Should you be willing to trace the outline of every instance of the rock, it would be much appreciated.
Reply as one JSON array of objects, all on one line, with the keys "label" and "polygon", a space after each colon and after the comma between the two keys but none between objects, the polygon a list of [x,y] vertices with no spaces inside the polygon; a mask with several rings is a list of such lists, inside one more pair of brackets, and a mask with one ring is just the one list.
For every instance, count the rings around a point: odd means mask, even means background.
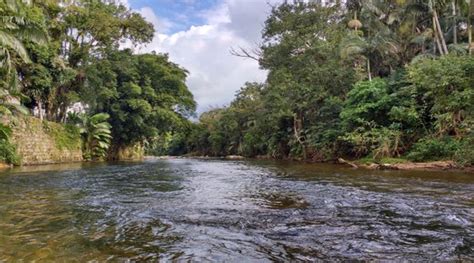
[{"label": "rock", "polygon": [[402,163],[394,165],[395,166],[399,169],[402,170],[445,170],[449,169],[458,168],[454,161],[436,161],[434,162],[414,163]]},{"label": "rock", "polygon": [[8,169],[12,167],[11,165],[4,163],[0,162],[0,170]]},{"label": "rock", "polygon": [[245,157],[237,155],[229,155],[225,157],[225,159],[230,160],[241,160],[245,159]]},{"label": "rock", "polygon": [[459,168],[454,161],[434,161],[436,162],[431,162],[415,163],[411,162],[392,164],[380,164],[372,163],[368,165],[364,165],[365,168],[373,170],[443,170],[454,169]]}]

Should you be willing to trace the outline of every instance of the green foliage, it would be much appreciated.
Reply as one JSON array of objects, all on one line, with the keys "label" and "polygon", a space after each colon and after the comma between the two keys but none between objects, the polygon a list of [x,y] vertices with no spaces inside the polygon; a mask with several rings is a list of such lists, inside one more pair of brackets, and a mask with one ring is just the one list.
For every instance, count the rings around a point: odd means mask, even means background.
[{"label": "green foliage", "polygon": [[15,145],[13,145],[10,141],[10,137],[12,132],[11,128],[5,125],[1,124],[0,125],[0,161],[3,162],[10,164],[18,165],[20,162],[20,158],[17,154]]},{"label": "green foliage", "polygon": [[0,117],[5,115],[10,117],[14,114],[28,114],[28,110],[26,108],[15,102],[13,101],[17,99],[15,97],[10,95],[10,94],[11,93],[6,90],[0,88]]},{"label": "green foliage", "polygon": [[376,78],[371,81],[360,81],[356,83],[354,87],[347,95],[344,107],[341,113],[341,118],[346,134],[340,138],[351,144],[351,151],[358,157],[364,156],[370,154],[373,158],[378,159],[388,157],[399,156],[403,149],[403,145],[409,140],[405,137],[410,137],[411,129],[415,130],[416,126],[410,125],[416,125],[418,118],[418,113],[408,104],[406,99],[400,98],[405,91],[402,89],[391,91],[391,85],[384,79]]},{"label": "green foliage", "polygon": [[[260,65],[269,72],[267,80],[264,84],[248,83],[236,94],[235,100],[226,108],[212,110],[202,114],[198,124],[192,125],[190,129],[173,135],[167,145],[176,140],[179,149],[195,154],[208,155],[223,155],[236,154],[248,156],[267,155],[276,158],[289,158],[319,160],[337,159],[340,155],[386,162],[397,162],[407,155],[413,160],[419,161],[455,158],[460,162],[471,163],[468,135],[473,128],[474,111],[472,57],[467,56],[461,45],[452,43],[448,33],[439,45],[434,41],[433,22],[433,9],[424,3],[413,1],[398,1],[388,4],[383,1],[347,1],[347,12],[336,3],[322,5],[312,2],[296,1],[275,6],[266,21],[262,36],[262,44],[258,52]],[[434,6],[443,29],[448,30],[447,16],[452,10],[438,2]],[[444,41],[456,55],[437,57],[446,53],[441,47]],[[465,36],[458,34],[457,42],[466,41]],[[187,140],[186,146],[182,143],[185,136]]]},{"label": "green foliage", "polygon": [[[410,162],[410,161],[404,158],[400,158],[387,157],[385,158],[376,159],[375,161],[378,163],[383,164],[395,164],[406,163]],[[374,157],[369,155],[363,158],[357,160],[357,163],[359,163],[367,165],[373,164],[374,162]]]},{"label": "green foliage", "polygon": [[454,139],[450,137],[445,137],[441,138],[424,138],[414,144],[411,150],[407,156],[410,160],[417,161],[430,161],[448,159],[452,159],[457,151],[461,149],[461,145],[459,141]]},{"label": "green foliage", "polygon": [[100,113],[90,116],[84,114],[80,116],[81,120],[79,131],[82,136],[83,140],[83,155],[86,160],[96,160],[101,159],[105,157],[110,146],[112,137],[111,132],[111,125],[106,121],[109,119],[109,115],[105,113]]},{"label": "green foliage", "polygon": [[341,138],[351,144],[352,150],[356,157],[361,157],[370,154],[374,159],[378,159],[387,157],[400,156],[400,148],[401,140],[400,131],[394,130],[384,127],[380,128],[373,128],[366,130],[362,129],[357,129],[349,133]]},{"label": "green foliage", "polygon": [[29,55],[23,43],[30,41],[38,43],[44,43],[46,39],[46,34],[44,28],[44,18],[39,10],[28,1],[6,1],[4,0],[0,2],[0,14],[2,22],[0,25],[0,89],[18,90],[17,83],[18,78],[16,72],[16,66],[20,63],[29,63],[30,59]]},{"label": "green foliage", "polygon": [[80,135],[79,130],[76,126],[69,124],[64,125],[47,121],[43,121],[43,130],[52,136],[58,149],[64,149],[73,150],[80,149],[81,145]]},{"label": "green foliage", "polygon": [[187,123],[186,117],[192,115],[195,108],[195,102],[185,83],[187,72],[175,64],[169,61],[166,55],[151,54],[133,55],[130,50],[110,52],[107,58],[99,60],[88,68],[90,81],[87,91],[95,94],[90,96],[87,102],[91,107],[91,112],[104,112],[110,115],[109,122],[112,126],[113,144],[117,146],[126,146],[150,140],[174,129],[178,129]]},{"label": "green foliage", "polygon": [[459,164],[465,166],[470,166],[474,165],[474,134],[471,133],[471,134],[461,140],[460,143],[459,149],[455,152],[454,156],[454,160]]},{"label": "green foliage", "polygon": [[418,90],[418,92],[424,94],[424,99],[432,102],[430,106],[430,112],[435,119],[434,126],[438,135],[462,135],[466,133],[470,126],[467,122],[471,117],[474,112],[474,58],[467,56],[446,56],[436,59],[424,59],[412,64],[408,68],[409,79]]},{"label": "green foliage", "polygon": [[[463,1],[453,2],[459,12],[453,17],[452,6],[443,1],[348,1],[331,1],[323,6],[316,1],[291,1],[273,7],[262,32],[262,41],[255,55],[261,67],[269,72],[265,83],[246,83],[229,106],[203,113],[197,123],[190,123],[196,107],[193,97],[186,85],[187,71],[169,60],[167,54],[133,54],[131,50],[120,50],[120,43],[127,40],[133,44],[149,43],[153,38],[154,27],[140,15],[113,1],[76,0],[65,3],[50,1],[0,1],[0,13],[3,22],[0,26],[0,115],[9,115],[26,110],[13,99],[18,97],[28,109],[39,108],[40,117],[52,121],[76,124],[80,119],[78,115],[67,115],[68,107],[78,101],[87,106],[88,116],[82,116],[81,125],[86,159],[101,159],[111,148],[119,150],[146,143],[148,152],[154,154],[178,155],[182,154],[268,156],[283,158],[318,160],[334,159],[342,155],[380,160],[407,155],[414,160],[431,160],[453,158],[466,165],[472,164],[472,131],[474,127],[474,61],[465,48],[471,39],[462,29],[472,21],[468,5]],[[46,123],[60,147],[77,147],[77,129],[70,125],[63,128]]]},{"label": "green foliage", "polygon": [[341,113],[341,117],[347,129],[353,129],[360,126],[374,125],[385,126],[390,121],[387,117],[393,103],[393,97],[391,97],[388,90],[388,86],[385,80],[378,78],[371,81],[363,81],[357,82],[352,90],[347,94],[347,98],[345,102],[345,107]]}]

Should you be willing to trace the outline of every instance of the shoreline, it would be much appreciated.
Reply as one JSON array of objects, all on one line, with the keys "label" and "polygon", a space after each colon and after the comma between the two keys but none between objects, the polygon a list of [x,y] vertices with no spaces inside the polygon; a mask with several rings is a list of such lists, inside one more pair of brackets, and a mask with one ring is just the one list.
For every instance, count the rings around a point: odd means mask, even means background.
[{"label": "shoreline", "polygon": [[[288,161],[298,163],[315,164],[319,163],[324,164],[332,164],[350,167],[354,169],[378,170],[421,171],[459,171],[463,172],[474,173],[474,166],[462,167],[451,160],[424,162],[415,162],[385,163],[374,163],[376,162],[363,163],[358,160],[354,160],[348,161],[340,158],[333,162],[322,162],[306,161],[294,159],[282,159],[282,161]],[[157,160],[180,159],[190,159],[213,160],[271,160],[276,161],[281,160],[263,156],[251,158],[235,155],[231,155],[229,156],[217,156],[213,157],[209,156],[145,156],[142,160]],[[15,166],[1,162],[0,163],[0,172],[18,167],[46,166],[54,163],[20,166]],[[84,161],[80,162],[59,162],[54,164],[74,164],[91,163],[88,161]]]},{"label": "shoreline", "polygon": [[[347,161],[341,158],[333,162],[321,162],[307,161],[292,159],[282,159],[284,161],[289,161],[299,163],[305,163],[314,164],[321,163],[332,164],[350,167],[354,169],[379,170],[389,170],[412,171],[459,171],[471,173],[474,173],[474,167],[470,166],[466,167],[461,167],[451,160],[423,162],[409,162],[411,161],[396,163],[377,163],[373,162],[367,163],[361,163],[360,160]],[[273,160],[277,161],[281,159],[265,157],[247,158],[247,157],[231,155],[232,156],[217,156],[213,157],[207,156],[145,156],[145,160],[151,160],[155,159],[159,160],[176,159],[188,159],[219,160]]]}]

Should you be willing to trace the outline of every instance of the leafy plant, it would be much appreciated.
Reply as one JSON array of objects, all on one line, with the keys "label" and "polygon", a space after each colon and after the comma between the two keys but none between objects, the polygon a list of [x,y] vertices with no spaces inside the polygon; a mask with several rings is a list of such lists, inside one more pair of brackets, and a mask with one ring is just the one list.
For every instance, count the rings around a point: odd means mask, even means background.
[{"label": "leafy plant", "polygon": [[18,165],[20,163],[20,159],[16,152],[16,147],[10,141],[10,137],[12,133],[12,132],[11,128],[5,125],[1,124],[0,125],[0,161],[6,162],[6,163]]},{"label": "leafy plant", "polygon": [[461,140],[459,148],[454,154],[454,160],[459,164],[465,166],[470,166],[474,165],[474,135],[472,132],[470,135],[465,138]]},{"label": "leafy plant", "polygon": [[105,113],[101,113],[90,116],[86,115],[85,114],[81,116],[82,123],[80,125],[80,132],[83,137],[83,150],[84,158],[88,160],[94,160],[101,159],[105,157],[110,146],[112,137],[111,132],[111,125],[106,121],[109,119],[109,115]]},{"label": "leafy plant", "polygon": [[407,158],[413,161],[429,161],[445,159],[452,159],[455,154],[461,147],[460,141],[454,139],[451,137],[444,137],[442,138],[424,138],[414,144],[410,152],[408,153]]}]

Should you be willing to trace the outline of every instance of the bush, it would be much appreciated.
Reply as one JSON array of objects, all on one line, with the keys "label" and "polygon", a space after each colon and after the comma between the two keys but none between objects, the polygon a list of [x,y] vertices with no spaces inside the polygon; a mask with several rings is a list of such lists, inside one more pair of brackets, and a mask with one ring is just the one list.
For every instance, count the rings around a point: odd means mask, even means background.
[{"label": "bush", "polygon": [[5,125],[1,124],[0,125],[0,162],[5,162],[9,164],[19,165],[20,163],[20,158],[17,154],[15,145],[12,144],[9,140],[12,132],[11,128]]},{"label": "bush", "polygon": [[21,161],[20,162],[20,158],[17,154],[15,145],[14,145],[8,141],[4,139],[0,140],[0,161],[3,162],[10,164],[19,165]]},{"label": "bush", "polygon": [[461,142],[459,149],[455,152],[454,159],[457,163],[463,166],[470,166],[474,165],[474,147],[473,149],[474,141],[474,134],[472,134],[463,140]]},{"label": "bush", "polygon": [[253,157],[259,155],[261,155],[265,153],[265,144],[262,140],[262,139],[258,134],[250,133],[246,133],[244,136],[242,146],[242,152],[241,154],[248,157]]},{"label": "bush", "polygon": [[407,156],[409,160],[416,161],[433,161],[445,159],[452,159],[457,151],[461,150],[461,145],[460,141],[456,140],[451,137],[445,137],[443,138],[425,138],[420,140],[413,145],[412,149]]}]

